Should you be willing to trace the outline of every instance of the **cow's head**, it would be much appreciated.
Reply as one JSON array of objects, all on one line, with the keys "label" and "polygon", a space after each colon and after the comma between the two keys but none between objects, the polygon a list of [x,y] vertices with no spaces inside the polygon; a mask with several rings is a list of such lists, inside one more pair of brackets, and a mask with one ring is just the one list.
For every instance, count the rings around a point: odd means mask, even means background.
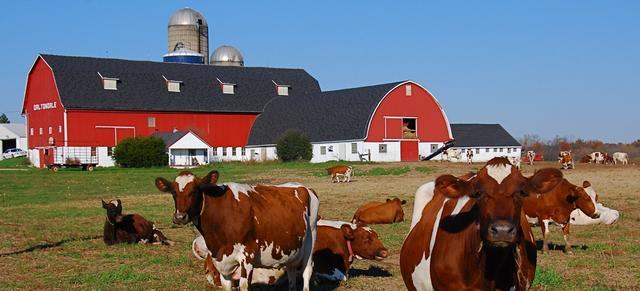
[{"label": "cow's head", "polygon": [[358,225],[354,230],[350,224],[344,224],[340,227],[346,240],[350,242],[354,255],[361,258],[368,259],[382,260],[388,256],[389,252],[383,245],[376,232],[370,228],[363,225]]},{"label": "cow's head", "polygon": [[404,212],[402,208],[402,205],[406,204],[406,200],[401,200],[398,198],[395,198],[391,199],[386,199],[386,204],[393,208],[394,212],[394,218],[393,223],[402,222],[404,219]]},{"label": "cow's head", "polygon": [[107,218],[111,224],[115,224],[119,219],[122,215],[122,203],[120,199],[115,199],[117,200],[112,200],[108,203],[106,203],[103,199],[102,202],[102,206],[107,212]]},{"label": "cow's head", "polygon": [[196,177],[192,172],[184,171],[177,176],[173,182],[161,177],[156,178],[155,185],[160,191],[172,194],[174,201],[175,210],[173,220],[174,224],[186,224],[198,217],[202,208],[203,194],[205,193],[210,195],[217,196],[224,194],[225,189],[216,185],[219,177],[218,171],[213,170],[205,176],[201,178]]},{"label": "cow's head", "polygon": [[570,184],[568,192],[566,198],[570,203],[574,203],[574,207],[579,209],[591,218],[596,219],[600,217],[599,213],[596,206],[597,194],[591,189],[593,191],[593,195],[589,195],[587,189],[591,188],[591,184],[587,181],[583,181],[583,187],[579,187],[569,183]]},{"label": "cow's head", "polygon": [[528,195],[527,188],[527,179],[521,175],[520,171],[504,157],[491,159],[475,176],[466,179],[462,179],[451,175],[443,175],[436,179],[435,191],[440,193],[449,198],[459,198],[465,195],[475,199],[477,215],[475,219],[478,224],[481,237],[487,245],[495,247],[506,247],[514,245],[517,241],[518,234],[521,230],[519,226],[523,200]]}]

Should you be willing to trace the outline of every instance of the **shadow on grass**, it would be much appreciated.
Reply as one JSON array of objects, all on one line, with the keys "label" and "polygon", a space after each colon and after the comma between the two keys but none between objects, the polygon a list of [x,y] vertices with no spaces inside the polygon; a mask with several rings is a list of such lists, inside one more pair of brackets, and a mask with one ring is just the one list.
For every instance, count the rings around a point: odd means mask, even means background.
[{"label": "shadow on grass", "polygon": [[101,234],[100,236],[88,236],[77,238],[70,238],[61,240],[57,242],[47,243],[43,243],[32,246],[21,250],[10,252],[4,253],[0,253],[0,257],[20,254],[32,252],[34,251],[47,249],[57,247],[69,242],[84,241],[89,240],[98,239],[102,238]]},{"label": "shadow on grass", "polygon": [[[566,245],[560,245],[552,243],[549,243],[549,250],[552,251],[558,251],[566,252]],[[573,250],[580,250],[584,251],[589,249],[589,246],[585,245],[574,245],[570,247]],[[539,251],[543,249],[543,241],[541,240],[536,240],[536,247]]]},{"label": "shadow on grass", "polygon": [[359,269],[353,269],[353,268],[349,270],[349,276],[350,278],[359,277],[392,277],[392,274],[386,270],[381,268],[377,266],[370,266],[369,268],[365,270]]}]

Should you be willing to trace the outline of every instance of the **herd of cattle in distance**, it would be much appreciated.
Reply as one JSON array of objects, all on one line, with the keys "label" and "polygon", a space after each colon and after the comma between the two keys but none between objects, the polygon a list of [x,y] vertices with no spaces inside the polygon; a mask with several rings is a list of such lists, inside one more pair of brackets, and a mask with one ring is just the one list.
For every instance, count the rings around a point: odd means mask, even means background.
[{"label": "herd of cattle in distance", "polygon": [[[540,225],[543,236],[543,252],[548,251],[549,224],[559,225],[563,231],[567,252],[572,252],[569,237],[570,225],[613,224],[619,219],[619,212],[598,203],[598,195],[589,181],[583,181],[581,187],[567,180],[558,168],[539,169],[528,178],[508,158],[500,157],[489,161],[478,171],[459,176],[443,175],[418,187],[415,194],[410,230],[406,236],[399,255],[402,278],[408,290],[527,290],[533,282],[537,259],[536,242],[530,225]],[[380,202],[370,202],[358,208],[350,222],[322,219],[319,215],[320,198],[314,190],[297,183],[274,185],[248,185],[229,182],[219,185],[219,172],[214,170],[200,178],[189,171],[183,171],[171,181],[160,177],[154,181],[158,191],[172,194],[174,202],[173,223],[181,225],[192,223],[200,233],[192,242],[192,255],[203,261],[207,281],[226,290],[237,288],[244,290],[260,284],[288,284],[289,290],[296,290],[301,278],[303,290],[309,290],[312,277],[317,280],[346,281],[353,259],[383,260],[391,254],[378,235],[369,225],[403,222],[405,201],[395,198]],[[130,243],[174,245],[155,225],[137,214],[122,215],[122,200],[101,203],[108,213],[104,228],[105,244]],[[353,170],[349,165],[327,169],[332,182],[350,181]]]}]

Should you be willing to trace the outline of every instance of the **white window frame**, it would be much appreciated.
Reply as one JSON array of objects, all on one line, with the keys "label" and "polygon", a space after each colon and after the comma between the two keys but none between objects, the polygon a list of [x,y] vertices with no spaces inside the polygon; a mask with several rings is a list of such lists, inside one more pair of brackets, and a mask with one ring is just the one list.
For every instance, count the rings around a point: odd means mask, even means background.
[{"label": "white window frame", "polygon": [[235,157],[237,155],[237,151],[236,147],[232,147],[232,149],[231,147],[232,151],[231,155]]},{"label": "white window frame", "polygon": [[358,149],[357,145],[359,144],[355,143],[351,143],[351,153],[354,154],[358,154]]},{"label": "white window frame", "polygon": [[105,90],[117,90],[117,84],[119,80],[118,78],[108,77],[103,76],[100,72],[97,72],[100,77],[102,81],[104,91]]},{"label": "white window frame", "polygon": [[33,136],[34,134],[34,128],[30,128],[30,135]]},{"label": "white window frame", "polygon": [[289,86],[286,86],[281,85],[277,86],[277,94],[280,96],[288,96],[289,94]]},{"label": "white window frame", "polygon": [[326,146],[320,146],[320,155],[326,155]]},{"label": "white window frame", "polygon": [[409,83],[408,85],[405,85],[405,95],[408,96],[412,96],[412,87]]},{"label": "white window frame", "polygon": [[388,145],[384,143],[380,144],[379,145],[378,152],[381,153],[387,153],[388,151]]},{"label": "white window frame", "polygon": [[42,135],[43,133],[43,128],[39,128],[39,135]]},{"label": "white window frame", "polygon": [[162,76],[165,81],[167,88],[168,92],[177,92],[177,93],[181,92],[181,87],[182,81],[173,80],[167,79],[164,75]]},{"label": "white window frame", "polygon": [[60,125],[58,126],[59,132],[60,133],[62,133],[62,126]]},{"label": "white window frame", "polygon": [[48,129],[48,134],[51,135],[53,131],[51,126],[49,126]]},{"label": "white window frame", "polygon": [[241,150],[241,156],[246,156],[246,148],[242,147]]},{"label": "white window frame", "polygon": [[213,156],[217,156],[218,150],[217,152],[217,147],[213,147],[212,150],[212,154]]},{"label": "white window frame", "polygon": [[151,116],[147,118],[148,127],[151,128],[155,128],[156,126],[156,118],[153,116]]},{"label": "white window frame", "polygon": [[224,94],[228,94],[230,95],[235,94],[235,88],[236,84],[223,82],[218,78],[216,78],[217,80],[220,84],[222,93]]}]

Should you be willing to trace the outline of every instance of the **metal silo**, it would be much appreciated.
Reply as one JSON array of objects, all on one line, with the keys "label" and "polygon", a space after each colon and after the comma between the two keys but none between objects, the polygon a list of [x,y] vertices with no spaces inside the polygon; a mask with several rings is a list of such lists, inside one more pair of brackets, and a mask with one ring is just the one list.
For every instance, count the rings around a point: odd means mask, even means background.
[{"label": "metal silo", "polygon": [[205,18],[200,13],[193,9],[187,7],[177,11],[170,17],[168,25],[168,53],[170,54],[182,48],[195,52],[203,56],[203,63],[208,63],[209,44],[208,39],[208,25]]},{"label": "metal silo", "polygon": [[212,54],[210,60],[210,65],[225,66],[244,66],[244,59],[242,55],[239,50],[234,47],[228,45],[224,45],[217,48]]}]

